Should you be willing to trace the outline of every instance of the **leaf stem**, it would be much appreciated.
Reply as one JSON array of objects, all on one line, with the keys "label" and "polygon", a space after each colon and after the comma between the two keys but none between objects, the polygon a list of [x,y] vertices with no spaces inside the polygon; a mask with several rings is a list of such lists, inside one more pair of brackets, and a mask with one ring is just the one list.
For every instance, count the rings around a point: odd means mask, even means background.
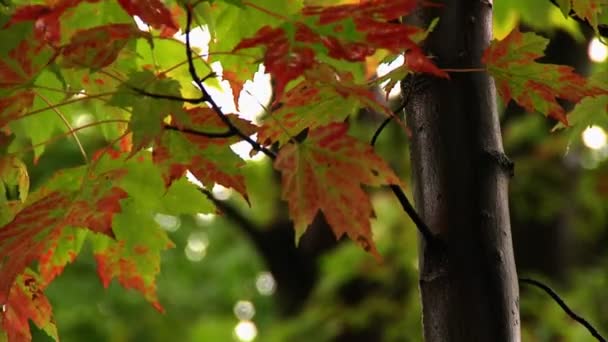
[{"label": "leaf stem", "polygon": [[53,107],[53,104],[44,96],[38,92],[34,91],[35,94],[44,102],[49,106],[53,108],[52,109],[58,116],[63,122],[72,136],[73,136],[76,143],[83,157],[85,163],[88,163],[88,157],[86,152],[78,136],[75,132],[73,128],[65,116],[57,107]]},{"label": "leaf stem", "polygon": [[279,19],[284,20],[284,21],[288,19],[287,17],[271,11],[248,1],[244,1],[242,5],[248,6],[273,17]]},{"label": "leaf stem", "polygon": [[70,131],[59,134],[52,137],[43,142],[36,144],[32,145],[14,152],[15,154],[22,153],[33,150],[37,147],[51,144],[61,139],[71,135],[78,131],[103,124],[110,123],[129,123],[129,120],[117,119],[110,119],[106,120],[102,120],[90,123],[74,128]]}]

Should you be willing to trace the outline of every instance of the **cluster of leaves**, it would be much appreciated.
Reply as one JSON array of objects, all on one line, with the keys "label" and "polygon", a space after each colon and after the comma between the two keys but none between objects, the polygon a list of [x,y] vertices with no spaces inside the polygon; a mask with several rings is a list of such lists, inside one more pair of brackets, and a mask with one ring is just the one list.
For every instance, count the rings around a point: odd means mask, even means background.
[{"label": "cluster of leaves", "polygon": [[[115,277],[124,287],[136,289],[158,310],[163,310],[156,297],[155,279],[160,267],[160,253],[173,245],[152,217],[158,213],[174,215],[214,212],[215,208],[199,187],[184,178],[188,170],[209,190],[215,183],[234,189],[247,199],[248,195],[241,169],[244,163],[229,147],[243,139],[275,160],[273,165],[282,174],[282,193],[299,236],[319,212],[323,212],[338,239],[345,234],[379,259],[369,222],[374,212],[362,185],[401,185],[399,178],[367,143],[349,136],[345,119],[365,107],[388,116],[393,115],[383,102],[376,99],[364,74],[376,66],[370,61],[404,55],[406,64],[383,78],[392,85],[409,73],[425,73],[449,79],[448,72],[435,65],[418,44],[429,34],[427,28],[406,25],[399,20],[427,2],[378,0],[319,6],[276,0],[239,1],[163,2],[156,0],[59,0],[41,4],[11,5],[0,12],[0,145],[0,213],[0,296],[2,328],[11,341],[30,340],[29,319],[57,340],[50,305],[43,290],[77,256],[85,240],[92,242],[100,279],[106,287]],[[500,95],[507,102],[512,99],[530,111],[538,111],[568,125],[567,115],[557,98],[581,104],[576,107],[593,106],[607,112],[608,86],[600,81],[587,80],[568,67],[536,63],[547,43],[543,37],[514,30],[509,36],[488,46],[482,61],[495,78]],[[222,78],[230,83],[236,103],[243,87],[262,62],[272,77],[274,97],[266,118],[259,126],[232,113],[224,113],[206,90],[219,84],[209,63],[220,62],[223,68]],[[52,141],[71,137],[80,148],[85,162],[80,166],[65,166],[44,184],[30,191],[24,158],[31,157],[35,163]],[[188,34],[193,21],[208,28],[212,35],[208,56],[200,56],[175,36],[181,26]],[[91,154],[81,145],[80,131],[101,126],[106,141],[104,147]],[[573,1],[572,9],[592,21],[602,8]],[[73,128],[71,123],[82,112],[91,113],[95,121]],[[148,26],[146,31],[136,26],[135,15]],[[204,71],[211,77],[199,78],[196,71]]]}]

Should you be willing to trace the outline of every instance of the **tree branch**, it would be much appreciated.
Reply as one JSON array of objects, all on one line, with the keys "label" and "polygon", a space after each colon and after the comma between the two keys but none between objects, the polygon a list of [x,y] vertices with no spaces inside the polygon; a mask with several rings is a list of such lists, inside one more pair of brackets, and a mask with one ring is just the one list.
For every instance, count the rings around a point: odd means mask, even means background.
[{"label": "tree branch", "polygon": [[228,203],[224,201],[219,200],[213,195],[211,191],[203,188],[198,189],[224,214],[231,220],[237,224],[247,235],[251,239],[255,245],[259,247],[262,243],[263,240],[261,232],[262,230],[257,227],[247,218],[242,214],[234,207]]},{"label": "tree branch", "polygon": [[[392,184],[390,187],[392,191],[397,198],[403,209],[414,223],[426,242],[430,244],[439,242],[438,238],[434,235],[418,214],[405,194],[399,185]],[[394,110],[393,114],[396,115],[405,108],[411,96],[414,86],[412,82],[412,86],[408,87],[408,92],[403,96],[403,100],[399,107]],[[386,118],[375,132],[370,142],[370,146],[374,146],[379,135],[388,124],[392,120],[393,116]]]},{"label": "tree branch", "polygon": [[180,128],[175,126],[169,125],[164,125],[164,129],[169,130],[185,133],[202,137],[211,138],[227,138],[236,135],[236,133],[229,129],[224,132],[206,132],[194,130],[187,128]]},{"label": "tree branch", "polygon": [[221,120],[238,136],[249,143],[255,150],[263,153],[273,160],[277,157],[275,153],[259,144],[247,135],[240,131],[226,116],[207,91],[203,83],[204,79],[201,79],[198,75],[194,63],[192,55],[192,50],[190,40],[190,34],[192,22],[192,7],[187,5],[186,8],[187,19],[185,35],[186,45],[186,52],[188,63],[189,72],[194,82],[203,94],[201,99],[208,103]]},{"label": "tree branch", "polygon": [[591,334],[594,337],[601,342],[606,342],[606,339],[600,335],[600,333],[585,319],[574,312],[555,291],[545,284],[537,280],[529,278],[519,278],[520,282],[534,286],[541,289],[547,293],[562,309],[569,316],[574,320],[586,328]]}]

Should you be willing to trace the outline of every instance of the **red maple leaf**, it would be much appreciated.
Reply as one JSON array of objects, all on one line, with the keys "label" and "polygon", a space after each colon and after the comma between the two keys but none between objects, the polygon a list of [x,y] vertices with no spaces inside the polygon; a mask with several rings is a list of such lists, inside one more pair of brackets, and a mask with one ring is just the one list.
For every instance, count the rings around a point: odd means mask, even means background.
[{"label": "red maple leaf", "polygon": [[138,16],[142,21],[156,29],[162,30],[162,37],[172,37],[179,29],[179,28],[170,10],[159,0],[117,0],[127,13],[132,16]]},{"label": "red maple leaf", "polygon": [[[181,128],[182,132],[165,131],[160,139],[157,139],[153,154],[153,162],[161,167],[167,186],[174,180],[183,176],[186,170],[190,170],[200,181],[209,186],[215,183],[235,189],[247,199],[244,176],[239,172],[244,162],[231,151],[229,146],[241,140],[238,136],[234,135],[225,138],[209,137],[195,133],[196,131],[212,133],[222,133],[228,130],[227,126],[212,109],[205,107],[195,107],[183,110],[186,115],[185,121],[175,118],[177,126]],[[251,135],[256,131],[257,127],[233,114],[225,115],[243,134]]]},{"label": "red maple leaf", "polygon": [[125,45],[132,39],[143,37],[150,38],[149,33],[141,31],[133,24],[109,24],[75,32],[71,38],[70,42],[62,49],[62,62],[65,67],[84,67],[94,69],[99,69],[107,66],[114,62]]},{"label": "red maple leaf", "polygon": [[[319,6],[304,7],[301,20],[286,24],[279,28],[263,27],[251,38],[244,39],[234,47],[234,51],[259,46],[265,47],[264,63],[269,73],[273,75],[276,83],[275,100],[279,102],[288,83],[302,75],[305,71],[317,65],[316,55],[323,48],[327,50],[327,55],[335,59],[351,61],[363,61],[378,49],[386,49],[396,53],[406,51],[409,60],[406,64],[414,71],[430,73],[440,77],[447,77],[446,73],[437,68],[424,54],[418,45],[412,40],[413,36],[425,32],[420,28],[391,21],[406,15],[415,8],[416,1],[402,1],[378,0],[363,3],[323,7]],[[353,28],[358,34],[352,34]],[[314,25],[307,25],[313,21]],[[344,28],[348,25],[349,29]]]},{"label": "red maple leaf", "polygon": [[43,287],[38,276],[29,269],[18,277],[11,289],[7,301],[2,302],[3,313],[0,315],[2,328],[7,334],[8,341],[31,341],[32,337],[30,331],[29,320],[33,320],[34,324],[58,341],[57,330],[52,317],[52,309],[50,303],[43,292]]},{"label": "red maple leaf", "polygon": [[306,140],[299,144],[286,145],[280,151],[274,165],[282,174],[282,198],[288,202],[289,212],[298,236],[302,234],[307,226],[311,223],[318,212],[322,211],[337,238],[345,234],[358,243],[367,251],[379,258],[372,236],[370,221],[373,212],[370,199],[361,187],[362,184],[377,186],[388,184],[400,184],[399,179],[380,157],[376,155],[370,146],[347,135],[348,125],[341,123],[334,123],[310,131]]},{"label": "red maple leaf", "polygon": [[557,101],[557,97],[573,102],[579,102],[583,97],[601,94],[605,91],[595,87],[589,86],[585,78],[575,73],[573,68],[568,66],[538,63],[534,61],[543,56],[543,51],[547,44],[548,40],[533,33],[521,33],[518,29],[514,29],[507,37],[500,41],[493,41],[484,53],[482,60],[487,66],[488,71],[494,78],[498,92],[506,104],[512,99],[527,110],[531,112],[538,111],[568,125],[564,108]]},{"label": "red maple leaf", "polygon": [[10,122],[17,119],[27,111],[33,104],[34,99],[35,95],[32,91],[22,91],[9,96],[0,98],[0,128],[4,127]]}]

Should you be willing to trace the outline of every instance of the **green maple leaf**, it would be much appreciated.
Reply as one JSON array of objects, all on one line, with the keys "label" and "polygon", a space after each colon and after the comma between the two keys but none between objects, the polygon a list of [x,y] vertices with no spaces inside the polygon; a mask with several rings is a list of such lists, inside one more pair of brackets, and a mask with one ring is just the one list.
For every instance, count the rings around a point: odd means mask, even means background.
[{"label": "green maple leaf", "polygon": [[131,110],[132,114],[129,127],[133,134],[133,153],[148,146],[155,138],[161,134],[163,125],[164,118],[174,113],[182,110],[182,103],[179,101],[156,98],[139,94],[132,89],[134,87],[141,89],[153,94],[171,95],[172,96],[181,97],[180,87],[179,82],[169,78],[158,78],[149,71],[139,71],[131,74],[127,82],[119,87],[119,91],[110,100],[109,104],[120,107],[126,108]]},{"label": "green maple leaf", "polygon": [[122,202],[123,212],[115,216],[113,222],[113,230],[116,240],[100,235],[93,236],[94,255],[98,266],[98,274],[104,287],[108,287],[112,279],[116,278],[124,288],[138,290],[158,311],[164,311],[157,298],[155,280],[157,275],[160,271],[160,252],[173,246],[165,231],[160,228],[153,218],[149,211],[141,208],[131,198]]}]

